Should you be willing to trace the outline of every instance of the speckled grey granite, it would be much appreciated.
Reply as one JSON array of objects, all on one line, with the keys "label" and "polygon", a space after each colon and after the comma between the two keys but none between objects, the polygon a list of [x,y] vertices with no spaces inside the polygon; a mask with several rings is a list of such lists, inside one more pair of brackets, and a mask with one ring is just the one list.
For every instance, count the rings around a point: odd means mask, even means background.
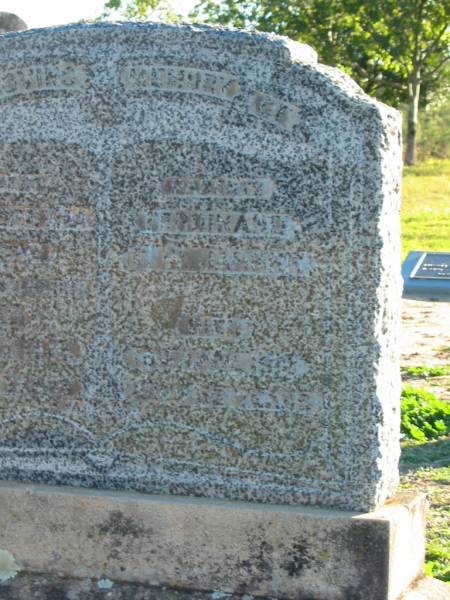
[{"label": "speckled grey granite", "polygon": [[394,493],[397,483],[399,409],[398,334],[400,295],[399,245],[400,115],[367,97],[344,73],[316,63],[313,49],[278,37],[198,26],[126,23],[77,25],[0,36],[0,303],[2,344],[0,350],[0,478],[7,479],[292,504],[316,504],[368,511]]}]

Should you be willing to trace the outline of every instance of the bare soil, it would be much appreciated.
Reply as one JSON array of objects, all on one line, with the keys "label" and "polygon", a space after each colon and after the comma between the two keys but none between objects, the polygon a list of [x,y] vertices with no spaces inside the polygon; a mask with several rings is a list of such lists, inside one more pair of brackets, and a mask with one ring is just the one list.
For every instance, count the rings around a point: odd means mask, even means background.
[{"label": "bare soil", "polygon": [[[401,341],[401,367],[434,366],[450,365],[450,303],[442,302],[428,302],[409,300],[403,300],[402,330]],[[404,383],[431,391],[441,398],[450,401],[450,374],[439,377],[417,378],[404,377]]]}]

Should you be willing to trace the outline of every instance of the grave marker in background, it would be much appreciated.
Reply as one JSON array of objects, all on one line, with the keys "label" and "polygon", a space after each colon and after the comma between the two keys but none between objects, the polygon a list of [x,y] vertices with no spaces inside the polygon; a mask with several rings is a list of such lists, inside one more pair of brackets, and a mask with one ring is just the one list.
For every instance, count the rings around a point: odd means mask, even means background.
[{"label": "grave marker in background", "polygon": [[28,29],[26,23],[16,15],[12,13],[4,12],[0,12],[0,35],[9,32],[15,32],[24,30]]},{"label": "grave marker in background", "polygon": [[409,253],[402,266],[402,274],[404,281],[403,297],[419,300],[446,301],[450,301],[450,253],[440,252],[434,252],[414,251]]}]

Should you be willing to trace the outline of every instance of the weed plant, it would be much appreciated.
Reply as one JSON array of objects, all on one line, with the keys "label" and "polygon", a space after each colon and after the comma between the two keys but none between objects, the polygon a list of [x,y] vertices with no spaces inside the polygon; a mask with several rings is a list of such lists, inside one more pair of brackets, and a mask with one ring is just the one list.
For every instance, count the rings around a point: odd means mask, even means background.
[{"label": "weed plant", "polygon": [[450,404],[437,398],[434,394],[425,390],[407,386],[402,390],[401,407],[401,430],[405,437],[419,441],[424,441],[437,438],[446,435],[450,433]]},{"label": "weed plant", "polygon": [[440,377],[450,375],[450,365],[439,365],[437,366],[424,366],[408,367],[402,368],[402,373],[403,377],[407,379],[412,378],[426,378]]}]

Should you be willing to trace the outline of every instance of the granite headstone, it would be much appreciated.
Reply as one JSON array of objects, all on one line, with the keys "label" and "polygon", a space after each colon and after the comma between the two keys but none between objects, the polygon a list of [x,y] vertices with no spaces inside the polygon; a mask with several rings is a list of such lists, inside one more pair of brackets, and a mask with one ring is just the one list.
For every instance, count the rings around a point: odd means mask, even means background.
[{"label": "granite headstone", "polygon": [[0,303],[2,342],[0,353],[0,478],[7,479],[290,504],[315,504],[369,511],[395,492],[397,481],[399,410],[398,332],[401,289],[399,259],[400,115],[368,97],[343,72],[318,64],[313,49],[278,37],[198,26],[129,23],[78,25],[6,35],[0,40]]},{"label": "granite headstone", "polygon": [[23,20],[13,13],[5,12],[0,11],[0,35],[9,32],[13,32],[22,31],[27,29],[27,25]]}]

